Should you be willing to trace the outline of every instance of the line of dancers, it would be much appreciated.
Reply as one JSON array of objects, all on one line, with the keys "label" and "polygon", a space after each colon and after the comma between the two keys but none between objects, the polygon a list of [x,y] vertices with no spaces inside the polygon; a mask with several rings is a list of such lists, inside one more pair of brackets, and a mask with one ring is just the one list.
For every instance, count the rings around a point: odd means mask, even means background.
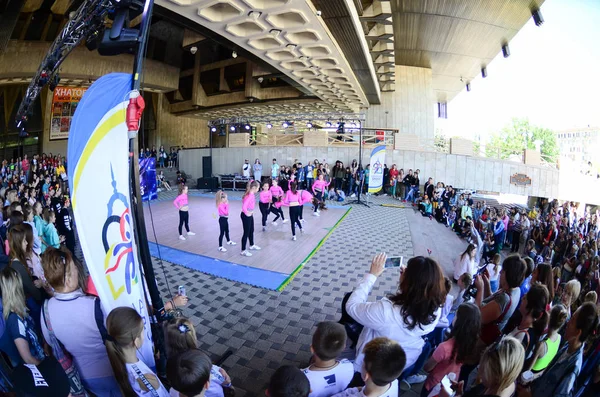
[{"label": "line of dancers", "polygon": [[[258,250],[262,248],[254,244],[254,220],[253,216],[256,202],[256,193],[261,189],[259,196],[259,207],[262,217],[261,221],[264,232],[267,228],[267,221],[270,213],[276,216],[270,223],[274,226],[278,225],[277,221],[281,218],[282,223],[287,223],[282,207],[286,205],[289,209],[289,216],[293,241],[296,241],[296,226],[303,234],[303,205],[309,202],[313,204],[313,216],[320,216],[320,210],[326,209],[323,197],[329,184],[321,174],[312,187],[312,193],[306,190],[297,190],[297,183],[293,180],[288,182],[289,190],[284,194],[276,179],[270,180],[259,186],[259,181],[249,181],[242,199],[242,210],[240,214],[243,228],[243,234],[241,244],[241,255],[249,257],[253,255],[249,250]],[[229,237],[229,204],[227,194],[223,191],[218,191],[215,197],[220,230],[218,242],[220,253],[228,250],[222,245],[224,236],[228,245],[237,245]],[[182,230],[184,225],[188,236],[194,235],[189,228],[188,187],[180,184],[179,194],[173,203],[179,211],[179,239],[186,240]]]}]

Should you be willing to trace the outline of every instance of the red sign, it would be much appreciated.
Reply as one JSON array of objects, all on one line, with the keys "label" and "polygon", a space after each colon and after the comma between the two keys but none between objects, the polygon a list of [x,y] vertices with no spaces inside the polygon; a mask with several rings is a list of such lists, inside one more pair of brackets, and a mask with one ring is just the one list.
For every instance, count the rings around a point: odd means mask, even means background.
[{"label": "red sign", "polygon": [[385,132],[380,130],[377,130],[376,133],[376,140],[377,142],[381,142],[384,141]]}]

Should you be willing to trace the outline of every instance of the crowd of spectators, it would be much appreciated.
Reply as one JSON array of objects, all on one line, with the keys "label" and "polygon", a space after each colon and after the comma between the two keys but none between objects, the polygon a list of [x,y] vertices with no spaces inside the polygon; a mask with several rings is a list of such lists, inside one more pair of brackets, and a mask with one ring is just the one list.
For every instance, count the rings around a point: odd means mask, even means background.
[{"label": "crowd of spectators", "polygon": [[[397,292],[381,299],[370,299],[372,288],[385,270],[386,254],[375,255],[365,276],[342,301],[342,321],[317,323],[310,348],[313,359],[301,368],[285,365],[276,370],[265,390],[268,397],[398,396],[402,390],[421,384],[421,396],[498,396],[502,397],[595,396],[600,392],[600,333],[598,297],[600,290],[597,213],[578,216],[575,204],[541,200],[532,210],[495,208],[429,178],[421,191],[418,169],[405,174],[394,165],[385,171],[384,194],[412,203],[426,216],[433,217],[467,240],[468,246],[455,261],[453,277],[446,277],[440,265],[430,257],[414,256],[401,268]],[[5,202],[0,230],[2,240],[0,348],[6,365],[0,366],[0,390],[20,395],[85,396],[234,396],[235,379],[198,349],[198,337],[192,321],[178,315],[163,323],[167,370],[159,376],[136,355],[145,340],[143,319],[133,308],[119,307],[105,314],[83,265],[74,257],[75,245],[64,158],[44,155],[2,162],[0,195]],[[242,170],[258,179],[277,178],[284,191],[288,186],[280,181],[295,181],[308,190],[321,174],[335,194],[352,196],[368,183],[366,170],[354,161],[349,168],[338,160],[332,169],[317,160],[306,165],[296,160],[291,167],[279,166],[274,158],[269,173],[257,159],[252,166],[246,160]],[[179,295],[166,305],[172,310],[188,301]]]}]

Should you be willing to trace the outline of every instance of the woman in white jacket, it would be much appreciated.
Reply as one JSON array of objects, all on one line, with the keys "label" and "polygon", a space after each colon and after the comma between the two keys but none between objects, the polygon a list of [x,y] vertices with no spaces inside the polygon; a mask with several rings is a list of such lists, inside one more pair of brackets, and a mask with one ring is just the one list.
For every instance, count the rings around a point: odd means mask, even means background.
[{"label": "woman in white jacket", "polygon": [[351,295],[346,304],[347,313],[364,327],[359,337],[356,348],[357,356],[354,364],[356,372],[360,372],[364,356],[362,352],[365,345],[374,338],[381,337],[387,337],[398,342],[406,352],[406,362],[405,371],[415,364],[424,346],[423,336],[433,331],[440,317],[441,307],[445,301],[446,293],[443,271],[436,261],[428,257],[415,257],[409,260],[406,268],[401,268],[399,288],[398,293],[374,302],[367,302],[368,296],[377,278],[383,273],[386,255],[382,253],[375,256],[371,264],[370,270]]},{"label": "woman in white jacket", "polygon": [[477,246],[473,244],[469,244],[467,248],[457,259],[454,266],[454,281],[457,282],[464,273],[468,273],[475,277],[477,272],[477,268],[475,260],[476,255],[477,251]]}]

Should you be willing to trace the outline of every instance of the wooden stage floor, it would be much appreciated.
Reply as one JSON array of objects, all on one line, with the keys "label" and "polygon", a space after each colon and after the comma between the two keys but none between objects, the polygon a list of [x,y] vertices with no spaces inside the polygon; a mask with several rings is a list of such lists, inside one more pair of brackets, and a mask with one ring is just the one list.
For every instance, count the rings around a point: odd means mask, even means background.
[{"label": "wooden stage floor", "polygon": [[[255,228],[254,243],[263,249],[257,251],[251,250],[252,257],[241,256],[241,238],[243,233],[240,216],[241,208],[241,200],[230,197],[230,215],[229,220],[230,238],[238,244],[234,246],[223,244],[228,252],[218,252],[218,238],[219,232],[218,217],[214,198],[191,194],[189,198],[190,214],[189,227],[197,235],[188,237],[185,241],[179,239],[178,228],[178,212],[170,200],[151,202],[152,218],[148,204],[144,206],[147,233],[150,244],[152,256],[161,256],[167,261],[217,276],[269,289],[281,290],[311,257],[346,214],[350,207],[335,206],[321,212],[321,217],[312,216],[312,206],[305,205],[303,212],[305,221],[303,234],[296,228],[297,241],[292,240],[290,222],[283,224],[279,218],[278,226],[270,225],[275,216],[270,213],[267,223],[267,230],[262,232],[261,215],[257,203],[254,215]],[[289,219],[288,209],[284,206],[284,216]],[[152,229],[151,219],[153,219],[156,238]]]}]

